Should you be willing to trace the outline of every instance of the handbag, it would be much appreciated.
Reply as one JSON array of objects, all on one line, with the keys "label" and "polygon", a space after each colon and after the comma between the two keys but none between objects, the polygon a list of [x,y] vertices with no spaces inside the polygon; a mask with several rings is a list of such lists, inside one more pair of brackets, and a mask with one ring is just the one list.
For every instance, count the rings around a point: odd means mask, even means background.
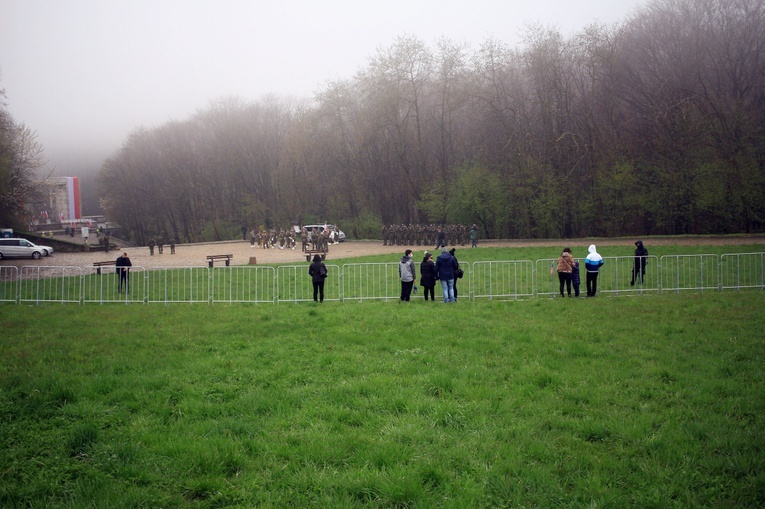
[{"label": "handbag", "polygon": [[459,279],[463,278],[464,274],[464,272],[461,268],[457,268],[456,273],[455,273],[457,278]]}]

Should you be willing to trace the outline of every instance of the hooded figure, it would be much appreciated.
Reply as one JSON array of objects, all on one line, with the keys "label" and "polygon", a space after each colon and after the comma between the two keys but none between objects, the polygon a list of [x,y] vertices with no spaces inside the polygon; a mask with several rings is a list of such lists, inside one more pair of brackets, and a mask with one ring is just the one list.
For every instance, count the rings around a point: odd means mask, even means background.
[{"label": "hooded figure", "polygon": [[409,301],[416,277],[415,265],[412,259],[412,249],[406,249],[405,254],[401,259],[399,263],[399,273],[402,287],[400,301]]},{"label": "hooded figure", "polygon": [[587,297],[594,297],[597,290],[597,279],[600,267],[604,264],[603,258],[597,253],[595,245],[590,245],[588,249],[589,253],[585,259],[586,277]]},{"label": "hooded figure", "polygon": [[643,245],[642,241],[639,240],[635,242],[636,246],[634,264],[632,275],[631,286],[634,286],[636,281],[642,286],[644,279],[647,261],[648,251]]}]

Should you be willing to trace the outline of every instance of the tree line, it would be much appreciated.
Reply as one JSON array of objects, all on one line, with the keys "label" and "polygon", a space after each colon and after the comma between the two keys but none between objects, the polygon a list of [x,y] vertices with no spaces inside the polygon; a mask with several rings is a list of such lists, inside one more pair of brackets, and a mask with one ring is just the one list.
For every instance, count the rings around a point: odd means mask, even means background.
[{"label": "tree line", "polygon": [[515,49],[493,38],[474,49],[444,38],[430,47],[414,36],[400,36],[389,47],[378,50],[354,76],[323,85],[310,101],[299,102],[269,97],[254,101],[232,98],[219,100],[185,120],[134,131],[100,171],[100,192],[105,212],[139,242],[159,233],[187,241],[225,237],[245,223],[249,226],[329,221],[338,224],[351,237],[379,237],[383,224],[478,224],[483,237],[522,238],[748,232],[762,231],[765,220],[765,9],[761,0],[654,0],[614,27],[592,24],[566,40],[557,29],[536,25],[528,26],[521,46]]},{"label": "tree line", "polygon": [[43,146],[37,141],[37,135],[31,128],[15,120],[6,107],[4,90],[0,90],[0,226],[21,229],[25,229],[27,225],[26,209],[40,210],[39,205],[44,196],[42,182],[38,177],[37,173],[46,163]]}]

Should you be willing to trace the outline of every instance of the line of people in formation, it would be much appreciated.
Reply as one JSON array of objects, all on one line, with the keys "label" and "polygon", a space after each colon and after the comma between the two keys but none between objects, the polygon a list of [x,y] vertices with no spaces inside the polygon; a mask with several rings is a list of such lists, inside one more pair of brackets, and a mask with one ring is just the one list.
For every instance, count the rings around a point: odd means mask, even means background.
[{"label": "line of people in formation", "polygon": [[469,227],[459,224],[444,225],[426,224],[391,224],[383,227],[382,233],[383,245],[433,245],[437,247],[448,245],[458,245],[463,246],[470,243],[472,247],[477,247],[478,233],[478,227],[474,224]]},{"label": "line of people in formation", "polygon": [[292,228],[285,229],[283,228],[262,229],[258,232],[251,230],[249,236],[250,243],[253,249],[257,243],[258,248],[267,249],[271,248],[288,249],[294,250],[299,242],[303,252],[307,252],[309,243],[311,246],[311,250],[317,250],[327,252],[329,244],[334,244],[339,242],[336,231],[321,232],[319,228],[314,228],[309,231],[306,227],[302,227],[300,231],[296,231]]},{"label": "line of people in formation", "polygon": [[[551,276],[556,271],[559,279],[559,296],[564,297],[564,286],[568,297],[572,297],[572,285],[574,292],[574,297],[580,297],[580,262],[574,258],[571,249],[566,246],[558,258],[556,268],[554,261],[550,269]],[[586,273],[586,297],[594,297],[597,292],[597,281],[600,269],[605,264],[602,256],[598,253],[595,244],[589,246],[584,262]],[[643,284],[645,276],[648,252],[642,241],[638,240],[634,243],[636,247],[632,272],[631,286]]]},{"label": "line of people in formation", "polygon": [[[151,257],[155,252],[155,247],[158,254],[163,254],[164,246],[164,241],[162,237],[155,239],[153,238],[148,241],[147,245],[149,249]],[[170,254],[175,254],[176,242],[174,238],[171,238],[168,243],[170,247]]]}]

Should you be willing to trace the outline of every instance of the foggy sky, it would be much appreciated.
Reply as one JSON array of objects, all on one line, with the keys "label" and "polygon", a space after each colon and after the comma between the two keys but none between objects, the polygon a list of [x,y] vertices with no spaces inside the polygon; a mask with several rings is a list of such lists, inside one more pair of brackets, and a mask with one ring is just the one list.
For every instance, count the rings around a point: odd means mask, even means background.
[{"label": "foggy sky", "polygon": [[351,78],[379,48],[389,48],[398,36],[414,35],[432,48],[440,37],[470,44],[474,50],[490,36],[516,47],[528,22],[559,28],[564,37],[570,37],[592,22],[611,23],[625,20],[645,0],[313,0],[0,0],[0,89],[5,89],[7,107],[16,120],[36,131],[52,170],[64,176],[97,170],[104,159],[116,151],[131,131],[141,126],[150,128],[172,120],[183,120],[221,97],[236,96],[254,100],[268,94],[307,99],[328,80]]}]

